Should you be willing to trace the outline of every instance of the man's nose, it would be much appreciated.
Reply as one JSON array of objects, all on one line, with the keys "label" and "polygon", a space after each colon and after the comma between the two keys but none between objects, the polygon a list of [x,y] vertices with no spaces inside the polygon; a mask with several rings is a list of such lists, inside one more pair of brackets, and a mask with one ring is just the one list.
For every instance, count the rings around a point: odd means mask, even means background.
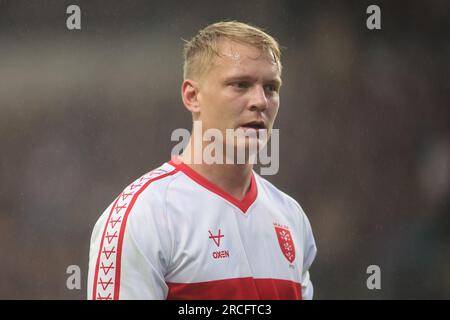
[{"label": "man's nose", "polygon": [[266,110],[268,106],[268,102],[265,90],[264,90],[263,86],[257,85],[256,84],[251,92],[251,96],[250,105],[249,103],[250,110],[255,111],[257,110],[262,111]]}]

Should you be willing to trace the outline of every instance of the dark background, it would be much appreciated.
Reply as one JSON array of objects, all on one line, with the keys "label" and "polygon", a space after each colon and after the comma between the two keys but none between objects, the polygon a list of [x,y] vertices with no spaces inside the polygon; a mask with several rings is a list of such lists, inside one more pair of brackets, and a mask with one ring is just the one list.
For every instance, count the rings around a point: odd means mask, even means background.
[{"label": "dark background", "polygon": [[[175,128],[190,128],[191,118],[181,103],[180,88],[182,77],[182,39],[189,39],[201,28],[216,21],[235,19],[262,27],[278,39],[283,47],[283,83],[280,112],[274,127],[280,129],[280,169],[278,175],[265,177],[299,201],[311,221],[319,252],[311,269],[316,299],[413,299],[450,298],[450,103],[450,40],[450,1],[308,1],[11,1],[0,2],[0,299],[84,299],[86,295],[87,270],[90,234],[99,215],[130,182],[169,159],[174,142],[169,141]],[[66,7],[71,4],[78,4],[82,10],[81,31],[69,31],[66,27]],[[368,31],[366,9],[372,3],[381,7],[381,30]],[[82,290],[68,290],[66,268],[70,265],[80,265]],[[381,268],[381,290],[368,290],[366,268],[373,263]]]}]

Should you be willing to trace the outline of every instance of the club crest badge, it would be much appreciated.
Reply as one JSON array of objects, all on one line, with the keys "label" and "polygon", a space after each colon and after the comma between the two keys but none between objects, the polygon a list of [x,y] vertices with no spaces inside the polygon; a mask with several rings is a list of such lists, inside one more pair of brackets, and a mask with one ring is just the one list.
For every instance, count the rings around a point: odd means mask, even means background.
[{"label": "club crest badge", "polygon": [[290,232],[288,228],[287,227],[281,226],[278,224],[274,224],[279,244],[282,251],[287,260],[292,264],[295,259],[295,248],[293,240]]}]

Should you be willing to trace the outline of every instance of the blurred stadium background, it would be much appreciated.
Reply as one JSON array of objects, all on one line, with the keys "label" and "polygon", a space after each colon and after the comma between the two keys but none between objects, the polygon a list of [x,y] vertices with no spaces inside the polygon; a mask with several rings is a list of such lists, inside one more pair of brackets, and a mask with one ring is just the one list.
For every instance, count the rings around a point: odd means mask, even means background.
[{"label": "blurred stadium background", "polygon": [[[85,299],[90,234],[97,217],[123,188],[136,178],[167,160],[175,143],[169,140],[174,128],[190,128],[190,116],[182,105],[179,93],[182,75],[182,39],[188,39],[200,28],[222,19],[235,19],[263,27],[278,39],[285,48],[283,54],[284,73],[280,112],[275,126],[280,129],[280,172],[267,178],[299,201],[310,218],[319,252],[311,270],[317,299],[413,299],[450,298],[450,80],[450,1],[345,1],[190,1],[12,1],[0,1],[0,274],[0,299]],[[66,7],[71,4],[80,5],[82,12],[82,31],[68,31],[66,27]],[[382,30],[372,32],[366,28],[366,9],[371,3],[381,6]],[[80,265],[82,274],[82,290],[68,290],[66,268],[70,265]],[[366,268],[373,263],[381,268],[381,290],[368,290]]]}]

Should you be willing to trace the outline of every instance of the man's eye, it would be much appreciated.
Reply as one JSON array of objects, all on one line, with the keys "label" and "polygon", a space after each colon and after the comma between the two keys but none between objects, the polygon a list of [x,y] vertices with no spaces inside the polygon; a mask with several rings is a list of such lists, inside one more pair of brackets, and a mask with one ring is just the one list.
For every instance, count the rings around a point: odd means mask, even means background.
[{"label": "man's eye", "polygon": [[248,88],[250,86],[249,83],[245,82],[237,82],[233,84],[235,85],[234,86],[238,88],[243,89]]},{"label": "man's eye", "polygon": [[277,87],[274,85],[266,85],[266,90],[268,90],[270,92],[278,92],[278,87]]}]

